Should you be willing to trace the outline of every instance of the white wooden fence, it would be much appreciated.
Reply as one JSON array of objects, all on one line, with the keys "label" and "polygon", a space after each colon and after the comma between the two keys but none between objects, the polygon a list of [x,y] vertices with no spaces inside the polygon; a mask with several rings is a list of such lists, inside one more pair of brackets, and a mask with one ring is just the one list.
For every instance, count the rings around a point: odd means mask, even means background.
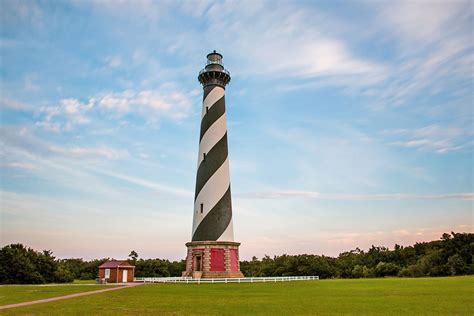
[{"label": "white wooden fence", "polygon": [[152,283],[183,283],[188,284],[215,283],[258,283],[281,282],[298,281],[319,280],[319,276],[290,276],[286,277],[257,277],[235,278],[226,278],[194,279],[190,277],[169,277],[165,278],[161,277],[135,277],[135,282]]}]

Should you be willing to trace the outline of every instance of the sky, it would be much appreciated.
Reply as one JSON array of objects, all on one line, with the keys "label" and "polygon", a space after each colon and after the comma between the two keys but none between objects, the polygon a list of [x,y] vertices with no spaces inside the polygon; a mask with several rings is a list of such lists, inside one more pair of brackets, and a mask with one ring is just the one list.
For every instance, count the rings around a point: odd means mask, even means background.
[{"label": "sky", "polygon": [[473,92],[474,49],[472,1],[189,1],[25,1],[1,0],[0,5],[0,89],[1,244],[21,243],[38,250],[50,248],[57,257],[125,258],[133,248],[143,258],[184,259],[186,252],[185,243],[191,240],[193,199],[198,151],[202,90],[197,77],[212,49],[220,52],[232,79],[226,90],[229,150],[235,240],[241,242],[240,258],[307,253],[332,256],[357,247],[405,245],[439,239],[443,232],[474,232],[473,211],[473,152],[474,147]]}]

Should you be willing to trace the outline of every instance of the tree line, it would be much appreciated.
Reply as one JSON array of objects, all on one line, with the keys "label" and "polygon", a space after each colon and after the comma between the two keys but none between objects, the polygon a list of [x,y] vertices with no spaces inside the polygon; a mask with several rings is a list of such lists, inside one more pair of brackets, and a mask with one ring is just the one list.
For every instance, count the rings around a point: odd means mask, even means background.
[{"label": "tree line", "polygon": [[474,233],[444,233],[440,240],[417,243],[412,246],[404,247],[396,244],[393,250],[383,247],[372,246],[367,252],[358,248],[353,250],[341,253],[337,258],[332,257],[313,255],[285,255],[272,257],[266,256],[260,260],[254,257],[251,261],[241,261],[241,270],[247,276],[281,276],[318,275],[322,278],[360,278],[394,276],[403,277],[444,276],[474,274],[473,256],[474,252]]},{"label": "tree line", "polygon": [[[360,278],[393,276],[404,277],[443,276],[474,274],[474,233],[453,233],[443,234],[440,240],[416,243],[412,246],[404,247],[396,244],[392,250],[385,247],[373,246],[366,251],[357,248],[353,250],[341,253],[338,257],[323,256],[308,254],[296,255],[266,256],[261,259],[254,257],[248,261],[241,261],[240,268],[246,277],[269,276],[283,276],[318,275],[322,278]],[[109,258],[86,261],[82,259],[56,259],[50,250],[40,252],[26,247],[21,244],[12,244],[4,247],[0,250],[0,283],[5,284],[13,283],[32,284],[58,282],[56,283],[70,282],[76,279],[88,280],[97,278],[98,273],[98,267]],[[135,277],[163,277],[180,276],[185,269],[185,260],[171,261],[164,259],[138,259],[138,254],[133,250],[129,256],[129,261],[135,265]]]},{"label": "tree line", "polygon": [[[98,267],[111,258],[96,259],[87,261],[80,258],[60,259],[55,258],[50,250],[36,251],[21,244],[12,244],[3,247],[0,251],[0,284],[28,284],[61,283],[71,282],[74,280],[91,280],[98,277]],[[185,261],[171,261],[163,259],[138,259],[138,254],[133,250],[129,256],[129,262],[135,265],[135,277],[161,277],[180,276],[181,272],[185,270]]]}]

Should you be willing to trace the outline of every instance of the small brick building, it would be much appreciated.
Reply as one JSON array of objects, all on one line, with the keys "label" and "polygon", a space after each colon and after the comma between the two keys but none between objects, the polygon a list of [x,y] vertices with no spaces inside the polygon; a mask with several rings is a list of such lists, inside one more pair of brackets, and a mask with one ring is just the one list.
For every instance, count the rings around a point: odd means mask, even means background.
[{"label": "small brick building", "polygon": [[135,266],[131,265],[127,260],[110,260],[106,262],[99,266],[99,279],[105,279],[107,283],[119,283],[134,282],[134,274]]}]

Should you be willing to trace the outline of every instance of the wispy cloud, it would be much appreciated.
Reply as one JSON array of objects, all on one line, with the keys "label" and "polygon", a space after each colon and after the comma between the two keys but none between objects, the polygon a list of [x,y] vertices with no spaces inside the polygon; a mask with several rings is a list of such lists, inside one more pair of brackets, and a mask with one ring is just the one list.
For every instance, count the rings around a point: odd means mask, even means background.
[{"label": "wispy cloud", "polygon": [[[108,117],[114,119],[122,117],[130,113],[140,116],[145,120],[153,123],[164,119],[168,119],[178,121],[188,117],[192,112],[192,108],[193,100],[196,96],[196,91],[185,92],[179,89],[172,83],[167,83],[153,90],[128,90],[117,92],[101,92],[94,96],[89,98],[87,102],[82,102],[78,99],[70,98],[60,100],[59,105],[51,106],[41,106],[38,112],[41,119],[36,122],[35,126],[54,132],[67,131],[71,130],[74,126],[88,124],[94,119],[101,116],[107,118]],[[16,105],[10,101],[9,106]]]},{"label": "wispy cloud", "polygon": [[327,33],[321,27],[327,18],[322,12],[307,8],[294,6],[289,4],[279,5],[268,11],[263,2],[242,4],[235,2],[217,2],[206,13],[210,21],[209,34],[214,34],[220,30],[228,30],[223,36],[230,52],[245,52],[245,54],[237,55],[231,57],[239,60],[239,64],[248,66],[248,71],[254,75],[259,74],[280,78],[289,77],[311,80],[317,78],[328,78],[334,85],[361,84],[374,83],[384,79],[387,69],[383,64],[355,55],[348,46],[343,39]]},{"label": "wispy cloud", "polygon": [[43,21],[44,13],[40,5],[36,1],[32,1],[28,3],[20,2],[12,0],[6,0],[2,2],[2,9],[0,12],[0,18],[2,21],[2,23],[9,24],[9,23],[16,24],[17,22],[30,24],[37,28],[43,28],[44,26]]},{"label": "wispy cloud", "polygon": [[106,62],[108,66],[108,67],[112,68],[116,68],[121,66],[123,63],[123,61],[121,57],[122,56],[116,55],[112,56],[110,56],[106,58]]},{"label": "wispy cloud", "polygon": [[[416,148],[422,150],[432,151],[438,153],[443,154],[464,149],[472,146],[473,144],[470,138],[473,135],[474,131],[460,127],[442,127],[442,126],[434,124],[419,128],[407,129],[408,128],[400,129],[385,130],[381,132],[381,135],[388,137],[390,145],[398,146],[408,148]],[[394,140],[397,138],[403,138],[400,140]]]},{"label": "wispy cloud", "polygon": [[125,150],[119,150],[104,146],[98,147],[67,147],[53,146],[49,146],[49,150],[54,153],[55,153],[72,158],[105,158],[111,160],[115,160],[122,159],[128,157],[128,152]]},{"label": "wispy cloud", "polygon": [[174,196],[182,197],[186,197],[188,198],[193,196],[193,192],[185,190],[168,185],[159,183],[141,178],[136,177],[112,171],[108,171],[101,169],[91,169],[92,171],[121,180],[123,180],[136,185],[155,191],[159,193],[170,194]]},{"label": "wispy cloud", "polygon": [[139,0],[131,2],[129,1],[119,1],[119,2],[112,0],[93,0],[89,2],[92,3],[94,8],[100,12],[104,12],[117,18],[121,18],[122,19],[127,18],[131,15],[139,17],[142,19],[146,19],[151,21],[155,23],[160,19],[163,14],[167,10],[168,6],[161,2],[150,0]]},{"label": "wispy cloud", "polygon": [[92,110],[94,103],[94,99],[90,99],[87,104],[83,103],[76,99],[70,98],[61,100],[59,105],[55,106],[44,106],[40,107],[39,112],[42,116],[41,120],[36,122],[35,126],[55,132],[59,132],[63,130],[70,130],[75,125],[82,125],[90,123],[90,118],[87,117],[87,113]]},{"label": "wispy cloud", "polygon": [[[414,1],[403,0],[384,5],[380,12],[379,22],[387,26],[390,31],[398,35],[411,44],[414,42],[434,42],[442,39],[447,32],[450,33],[463,23],[467,22],[466,18],[470,15],[469,10],[471,5],[469,1],[432,2]],[[413,49],[419,49],[424,46],[416,45]]]},{"label": "wispy cloud", "polygon": [[463,80],[469,80],[473,73],[467,65],[472,64],[472,56],[471,51],[473,47],[471,27],[472,13],[470,1],[433,2],[413,1],[397,1],[386,5],[374,4],[377,18],[374,27],[386,30],[388,36],[392,37],[397,56],[391,69],[390,76],[386,84],[377,88],[376,94],[379,98],[377,106],[381,107],[392,106],[399,106],[405,104],[414,97],[421,99],[434,95],[442,91],[446,93],[448,88],[453,94],[463,93],[466,97],[470,89],[467,85],[463,84]]},{"label": "wispy cloud", "polygon": [[2,135],[0,142],[3,146],[4,154],[7,155],[15,149],[18,149],[28,153],[33,156],[42,156],[46,157],[51,156],[56,156],[77,159],[100,159],[102,158],[110,160],[124,159],[130,155],[126,149],[115,149],[108,146],[82,146],[60,145],[44,141],[37,137],[28,129],[21,129],[9,127],[0,127],[0,131]]},{"label": "wispy cloud", "polygon": [[191,112],[192,99],[195,95],[193,92],[187,93],[180,91],[170,84],[166,84],[155,90],[146,90],[140,91],[128,90],[121,92],[115,92],[101,93],[95,97],[96,103],[101,109],[110,112],[114,115],[119,116],[132,112],[137,113],[152,120],[157,120],[160,118],[167,118],[177,120],[187,117]]},{"label": "wispy cloud", "polygon": [[38,166],[31,163],[19,162],[2,162],[1,164],[0,162],[0,167],[3,168],[24,169],[22,170],[38,170],[39,168]]},{"label": "wispy cloud", "polygon": [[276,190],[278,191],[258,192],[236,194],[236,197],[250,199],[282,199],[299,198],[310,199],[333,200],[367,201],[386,200],[474,200],[474,192],[462,193],[426,195],[397,193],[393,194],[326,194],[313,191],[283,190]]},{"label": "wispy cloud", "polygon": [[4,98],[3,97],[0,101],[0,106],[1,108],[15,110],[20,111],[24,111],[31,110],[31,106],[25,103],[10,99]]},{"label": "wispy cloud", "polygon": [[201,1],[183,1],[179,3],[180,7],[180,9],[184,11],[187,14],[192,16],[199,17],[203,16],[212,4],[214,2],[210,0],[203,0]]},{"label": "wispy cloud", "polygon": [[460,150],[466,147],[469,144],[463,145],[453,145],[450,141],[446,140],[435,141],[428,139],[415,139],[417,140],[399,141],[389,143],[392,145],[408,148],[415,148],[431,150],[436,151],[434,152],[442,154],[446,153]]}]

